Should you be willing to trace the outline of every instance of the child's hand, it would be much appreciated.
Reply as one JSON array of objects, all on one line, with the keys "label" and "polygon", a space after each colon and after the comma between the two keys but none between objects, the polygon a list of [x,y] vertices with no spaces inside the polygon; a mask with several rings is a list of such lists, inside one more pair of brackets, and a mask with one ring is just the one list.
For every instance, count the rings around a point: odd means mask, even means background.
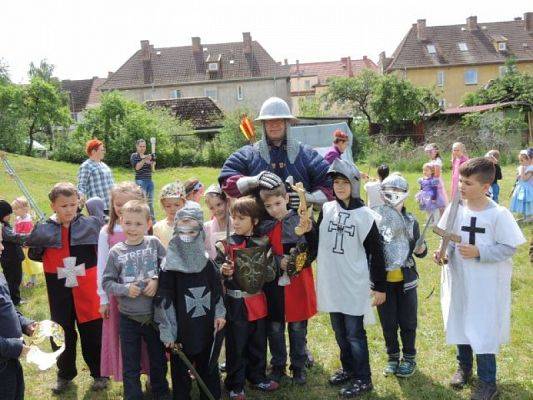
[{"label": "child's hand", "polygon": [[141,289],[134,283],[132,283],[128,285],[128,297],[132,298],[136,298],[137,297],[141,294]]},{"label": "child's hand", "polygon": [[386,293],[382,292],[372,291],[372,294],[374,298],[372,304],[372,306],[378,306],[382,304],[386,301]]},{"label": "child's hand", "polygon": [[143,292],[143,294],[149,297],[154,297],[157,291],[158,287],[158,280],[156,279],[148,279],[147,282],[146,286]]},{"label": "child's hand", "polygon": [[287,269],[289,258],[288,256],[285,256],[281,259],[280,264],[280,269],[284,271],[288,270]]},{"label": "child's hand", "polygon": [[221,271],[223,275],[228,277],[233,275],[234,271],[233,262],[229,261],[222,264]]},{"label": "child's hand", "polygon": [[24,344],[23,345],[21,352],[19,356],[19,358],[21,358],[25,357],[28,353],[30,351],[31,347]]},{"label": "child's hand", "polygon": [[103,319],[108,319],[109,317],[109,305],[107,304],[101,304],[99,308],[99,312]]},{"label": "child's hand", "polygon": [[476,258],[480,256],[479,250],[476,245],[466,244],[458,244],[457,247],[459,251],[459,252],[464,259],[469,259]]},{"label": "child's hand", "polygon": [[36,328],[37,328],[37,324],[38,323],[34,322],[30,324],[24,329],[24,333],[28,336],[32,337],[34,333]]},{"label": "child's hand", "polygon": [[424,252],[427,248],[426,244],[424,243],[423,243],[418,247],[416,247],[413,251],[414,253],[418,255],[424,253]]},{"label": "child's hand", "polygon": [[442,253],[443,249],[440,248],[434,252],[433,257],[433,261],[439,265],[442,265]]},{"label": "child's hand", "polygon": [[222,330],[226,323],[226,320],[223,318],[216,318],[214,322],[214,326],[217,333],[218,332]]}]

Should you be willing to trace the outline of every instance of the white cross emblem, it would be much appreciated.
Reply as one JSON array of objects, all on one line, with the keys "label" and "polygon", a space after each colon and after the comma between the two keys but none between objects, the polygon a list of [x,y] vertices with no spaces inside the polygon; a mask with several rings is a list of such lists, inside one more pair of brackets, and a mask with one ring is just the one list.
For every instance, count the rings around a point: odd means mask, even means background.
[{"label": "white cross emblem", "polygon": [[210,294],[209,290],[204,296],[205,287],[188,288],[193,297],[185,295],[186,307],[186,313],[194,309],[193,313],[190,318],[200,317],[206,315],[206,310],[210,310]]},{"label": "white cross emblem", "polygon": [[76,257],[67,257],[63,259],[64,268],[58,266],[57,271],[58,279],[62,279],[66,278],[65,286],[70,288],[78,286],[77,276],[85,276],[85,264],[76,265]]}]

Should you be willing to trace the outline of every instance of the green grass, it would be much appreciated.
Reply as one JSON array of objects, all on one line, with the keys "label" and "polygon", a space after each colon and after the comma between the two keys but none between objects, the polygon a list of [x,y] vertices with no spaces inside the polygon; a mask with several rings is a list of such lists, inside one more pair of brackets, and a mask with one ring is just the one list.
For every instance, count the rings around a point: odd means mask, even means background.
[{"label": "green grass", "polygon": [[[370,358],[375,390],[362,398],[367,399],[468,399],[472,390],[468,389],[458,392],[450,389],[446,383],[456,367],[454,347],[445,345],[439,299],[440,268],[427,258],[417,262],[420,274],[419,299],[419,322],[417,346],[418,354],[418,370],[413,377],[405,380],[383,377],[381,371],[386,362],[384,343],[379,324],[368,327],[367,331],[370,350]],[[503,346],[498,357],[498,380],[501,393],[500,398],[516,400],[533,398],[532,363],[533,345],[531,333],[533,328],[533,304],[530,293],[533,281],[527,246],[522,246],[514,258],[514,273],[512,285],[513,307],[511,344]],[[326,384],[329,374],[339,367],[338,351],[327,315],[318,315],[310,321],[308,339],[309,345],[317,363],[309,372],[308,383],[305,387],[295,387],[288,384],[278,391],[269,395],[248,390],[248,399],[337,399],[336,390]],[[47,161],[19,156],[9,156],[10,161],[43,210],[49,210],[46,196],[53,183],[63,180],[75,181],[77,165]],[[80,354],[78,365],[79,373],[72,388],[61,398],[70,399],[122,399],[122,386],[114,383],[106,394],[95,394],[89,391],[91,380]],[[27,399],[47,399],[52,397],[49,389],[55,378],[55,367],[43,373],[24,363]],[[158,171],[155,175],[156,192],[165,184],[177,178],[183,179],[196,175],[206,186],[215,182],[219,171],[212,168],[182,168]],[[40,285],[31,291],[24,289],[22,294],[30,301],[21,309],[25,314],[38,320],[49,318],[45,289],[41,278]],[[5,174],[0,174],[0,197],[10,200],[20,195],[18,188]],[[414,212],[422,223],[426,216],[417,210],[413,197],[417,190],[416,179],[420,174],[406,173],[411,186],[411,195],[407,203],[407,208]],[[514,166],[503,168],[504,179],[502,185],[501,197],[504,204],[508,204],[508,196],[514,177]],[[116,182],[132,178],[132,173],[128,170],[114,170]],[[438,239],[432,234],[428,235],[430,249],[434,249]],[[531,226],[523,229],[527,239],[532,237]],[[157,203],[156,212],[161,219],[162,213]],[[444,178],[449,185],[449,173]]]}]

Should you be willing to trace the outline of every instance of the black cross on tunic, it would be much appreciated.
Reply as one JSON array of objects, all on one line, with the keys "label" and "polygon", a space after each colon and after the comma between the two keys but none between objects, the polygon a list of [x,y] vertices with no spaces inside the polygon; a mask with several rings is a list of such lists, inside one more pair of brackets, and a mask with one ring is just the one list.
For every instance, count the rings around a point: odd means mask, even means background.
[{"label": "black cross on tunic", "polygon": [[475,234],[478,233],[485,233],[485,228],[482,228],[476,227],[476,223],[477,217],[471,217],[470,222],[470,226],[463,226],[462,225],[461,230],[465,232],[469,232],[469,244],[474,245],[475,245]]}]

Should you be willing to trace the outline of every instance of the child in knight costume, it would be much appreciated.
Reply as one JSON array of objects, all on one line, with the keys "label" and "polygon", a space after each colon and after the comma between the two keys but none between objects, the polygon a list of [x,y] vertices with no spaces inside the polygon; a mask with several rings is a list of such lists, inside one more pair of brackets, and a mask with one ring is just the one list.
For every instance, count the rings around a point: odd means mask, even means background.
[{"label": "child in knight costume", "polygon": [[43,262],[51,319],[61,325],[65,333],[65,349],[57,361],[58,370],[56,386],[52,389],[55,394],[62,393],[77,374],[76,363],[76,355],[77,327],[81,340],[82,355],[94,380],[92,387],[95,391],[103,389],[107,386],[107,379],[100,376],[100,364],[102,321],[99,311],[99,298],[97,292],[97,247],[99,232],[103,222],[100,218],[78,214],[78,192],[75,186],[70,183],[57,183],[48,195],[55,215],[44,222],[36,225],[26,242],[31,260]]},{"label": "child in knight costume", "polygon": [[458,243],[451,241],[447,248],[440,248],[435,254],[436,260],[440,260],[443,252],[447,252],[448,263],[442,267],[441,303],[447,343],[457,345],[458,370],[453,376],[450,383],[453,387],[461,388],[471,380],[474,353],[477,361],[477,372],[480,383],[471,398],[475,400],[492,400],[497,396],[496,379],[496,358],[500,345],[509,341],[510,329],[512,260],[517,247],[525,242],[525,238],[509,210],[495,203],[485,195],[494,180],[495,168],[493,161],[486,158],[474,158],[461,165],[459,172],[460,176],[458,189],[462,200],[462,204],[454,202],[447,208],[438,224],[438,228],[444,229],[447,236],[457,236]]},{"label": "child in knight costume", "polygon": [[[344,160],[336,159],[327,172],[333,180],[333,188],[336,200],[324,204],[317,223],[319,235],[317,266],[318,310],[330,313],[331,322],[340,351],[341,369],[328,379],[331,385],[339,385],[350,382],[348,386],[341,389],[339,395],[345,398],[355,397],[373,389],[369,361],[368,344],[363,322],[371,311],[371,305],[379,305],[385,301],[385,269],[382,242],[376,222],[378,215],[366,206],[360,198],[360,173],[354,165]],[[375,301],[371,304],[372,292]]]},{"label": "child in knight costume", "polygon": [[289,334],[291,368],[294,383],[301,384],[306,384],[306,370],[305,365],[307,358],[306,349],[307,321],[317,313],[315,286],[311,264],[316,256],[317,247],[315,227],[308,218],[305,231],[299,236],[294,232],[300,223],[300,217],[296,211],[286,209],[289,201],[285,185],[280,185],[273,189],[260,189],[260,196],[267,212],[273,219],[263,220],[259,228],[260,232],[268,235],[277,264],[276,279],[264,286],[268,306],[267,331],[269,346],[272,357],[271,364],[272,368],[271,379],[279,383],[285,374],[287,358],[287,351],[285,341],[285,326],[287,322]]},{"label": "child in knight costume", "polygon": [[[420,236],[419,224],[413,215],[406,210],[404,202],[408,195],[408,183],[400,174],[394,173],[381,182],[381,194],[384,204],[373,209],[381,216],[379,227],[384,243],[385,264],[387,272],[386,295],[386,302],[378,306],[378,312],[384,336],[388,357],[388,363],[383,372],[385,376],[394,375],[401,377],[408,377],[413,375],[416,366],[415,357],[416,353],[415,344],[417,321],[417,292],[418,276],[413,254],[420,258],[427,254],[427,248]],[[403,346],[403,357],[401,360],[398,338],[398,326]]]},{"label": "child in knight costume", "polygon": [[266,327],[267,303],[265,294],[262,290],[265,283],[272,281],[275,277],[275,267],[268,238],[254,235],[254,231],[259,222],[261,210],[255,198],[249,196],[236,199],[230,210],[234,229],[234,233],[225,244],[217,242],[217,263],[222,264],[222,274],[224,275],[225,301],[227,311],[226,344],[226,368],[227,374],[225,385],[232,399],[245,400],[244,386],[247,379],[256,388],[263,391],[274,391],[280,386],[275,382],[266,378]]},{"label": "child in knight costume", "polygon": [[[158,293],[155,302],[155,319],[159,326],[160,339],[169,350],[176,344],[181,345],[183,352],[189,360],[193,362],[198,373],[215,399],[219,399],[221,395],[218,359],[223,333],[220,332],[225,324],[225,312],[220,274],[217,265],[207,257],[205,242],[205,233],[203,229],[203,213],[200,209],[184,207],[176,213],[174,235],[171,239],[161,275]],[[187,366],[177,354],[171,354],[171,373],[174,399],[190,399],[191,381]]]}]

